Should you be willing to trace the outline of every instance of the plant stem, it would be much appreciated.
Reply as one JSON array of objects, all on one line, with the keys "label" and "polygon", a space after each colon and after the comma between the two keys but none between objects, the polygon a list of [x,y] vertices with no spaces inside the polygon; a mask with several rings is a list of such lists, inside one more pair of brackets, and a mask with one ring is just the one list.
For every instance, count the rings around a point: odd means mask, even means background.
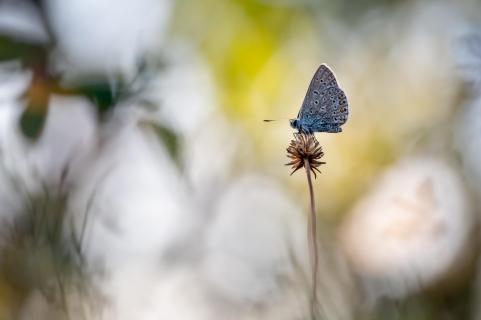
[{"label": "plant stem", "polygon": [[317,220],[315,208],[315,201],[312,182],[311,175],[311,168],[309,162],[306,157],[304,160],[304,165],[306,172],[309,189],[310,199],[310,214],[308,218],[308,232],[309,254],[310,261],[312,273],[312,284],[311,307],[311,313],[313,317],[315,313],[315,309],[317,302],[317,284],[318,262],[317,234]]}]

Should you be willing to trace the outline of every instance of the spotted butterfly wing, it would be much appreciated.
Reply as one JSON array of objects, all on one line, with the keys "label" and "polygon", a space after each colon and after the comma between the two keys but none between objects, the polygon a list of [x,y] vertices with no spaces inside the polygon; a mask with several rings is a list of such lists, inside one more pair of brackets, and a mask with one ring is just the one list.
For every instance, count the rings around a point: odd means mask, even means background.
[{"label": "spotted butterfly wing", "polygon": [[299,127],[301,131],[316,132],[339,132],[343,131],[340,127],[347,121],[348,115],[348,104],[346,96],[342,89],[340,89],[333,73],[324,63],[318,69],[312,79],[298,115]]}]

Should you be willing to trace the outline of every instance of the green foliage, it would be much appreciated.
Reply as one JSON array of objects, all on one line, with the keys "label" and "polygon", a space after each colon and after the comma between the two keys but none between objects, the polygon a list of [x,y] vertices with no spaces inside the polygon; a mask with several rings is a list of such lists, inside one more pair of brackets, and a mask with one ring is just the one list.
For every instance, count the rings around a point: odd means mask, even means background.
[{"label": "green foliage", "polygon": [[[43,128],[45,124],[47,113],[43,112],[36,111],[37,108],[31,108],[27,107],[27,108],[22,114],[19,121],[19,124],[21,131],[24,135],[26,137],[34,141],[39,138],[42,132]],[[46,110],[46,106],[42,106],[44,107],[40,109]]]},{"label": "green foliage", "polygon": [[31,43],[0,34],[0,62],[4,61],[15,60],[20,60],[25,65],[31,65],[40,60],[41,58],[46,56],[46,48],[44,45],[40,44]]},{"label": "green foliage", "polygon": [[71,89],[75,92],[88,98],[97,108],[98,115],[100,120],[105,119],[105,115],[115,107],[118,102],[119,98],[119,94],[114,92],[111,85],[107,81],[97,80],[92,81],[87,81]]},{"label": "green foliage", "polygon": [[172,159],[176,162],[180,161],[179,160],[180,143],[179,138],[172,130],[167,127],[157,123],[149,122],[142,122],[142,125],[148,127],[153,130],[156,136],[160,138]]},{"label": "green foliage", "polygon": [[0,279],[8,282],[9,286],[17,292],[22,292],[20,296],[27,297],[29,292],[37,290],[43,294],[49,303],[65,312],[69,312],[65,296],[67,288],[82,291],[87,288],[87,280],[84,276],[84,267],[79,252],[75,250],[77,238],[68,236],[63,231],[68,222],[67,209],[68,194],[63,192],[52,194],[51,188],[45,187],[43,192],[34,195],[24,194],[23,208],[12,222],[2,224],[2,234],[5,240],[0,248],[0,254],[2,258],[0,265]]}]

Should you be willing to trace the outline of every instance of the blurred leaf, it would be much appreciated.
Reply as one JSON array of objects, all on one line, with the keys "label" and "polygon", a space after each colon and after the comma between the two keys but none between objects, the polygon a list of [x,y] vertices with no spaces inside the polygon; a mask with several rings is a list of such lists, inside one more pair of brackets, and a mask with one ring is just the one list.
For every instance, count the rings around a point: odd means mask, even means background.
[{"label": "blurred leaf", "polygon": [[145,110],[153,112],[158,110],[159,108],[159,107],[158,103],[147,98],[141,98],[138,102],[139,106],[145,108]]},{"label": "blurred leaf", "polygon": [[12,38],[4,35],[0,35],[0,61],[17,60],[21,60],[24,65],[30,65],[34,64],[38,61],[43,61],[47,51],[43,45],[39,44],[25,42],[21,40]]},{"label": "blurred leaf", "polygon": [[32,108],[27,108],[23,113],[20,118],[19,124],[22,132],[26,137],[32,140],[36,140],[40,135],[43,129],[46,119],[47,114],[42,112],[35,111],[29,110]]},{"label": "blurred leaf", "polygon": [[118,95],[113,91],[112,87],[107,81],[99,81],[92,82],[83,84],[73,89],[78,92],[78,93],[87,97],[97,108],[98,114],[102,120],[104,116],[108,111],[112,110],[118,101]]},{"label": "blurred leaf", "polygon": [[163,141],[164,145],[172,158],[176,162],[178,162],[179,158],[180,145],[178,136],[174,132],[168,128],[160,124],[151,122],[142,122],[141,125],[146,126],[152,129],[157,136]]},{"label": "blurred leaf", "polygon": [[46,299],[52,307],[59,307],[64,311],[68,311],[68,306],[65,302],[65,288],[76,289],[80,295],[87,292],[81,290],[89,290],[86,275],[82,261],[73,250],[73,238],[67,238],[63,232],[67,216],[68,191],[52,192],[46,185],[43,193],[28,195],[28,200],[13,220],[3,224],[0,229],[4,238],[0,248],[1,259],[0,264],[0,283],[4,279],[10,287],[22,294],[19,299],[22,306],[33,290],[38,290]]}]

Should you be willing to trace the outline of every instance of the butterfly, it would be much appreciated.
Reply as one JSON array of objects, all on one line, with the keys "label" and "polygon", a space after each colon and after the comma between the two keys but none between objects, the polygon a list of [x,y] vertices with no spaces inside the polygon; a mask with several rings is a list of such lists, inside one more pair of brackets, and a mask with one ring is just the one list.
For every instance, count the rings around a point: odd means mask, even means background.
[{"label": "butterfly", "polygon": [[327,65],[321,64],[315,73],[310,83],[308,90],[296,119],[291,119],[290,122],[291,127],[300,131],[298,132],[311,134],[315,132],[322,132],[335,133],[342,132],[341,126],[347,121],[349,112],[347,98],[343,90],[339,86],[333,73]]}]

